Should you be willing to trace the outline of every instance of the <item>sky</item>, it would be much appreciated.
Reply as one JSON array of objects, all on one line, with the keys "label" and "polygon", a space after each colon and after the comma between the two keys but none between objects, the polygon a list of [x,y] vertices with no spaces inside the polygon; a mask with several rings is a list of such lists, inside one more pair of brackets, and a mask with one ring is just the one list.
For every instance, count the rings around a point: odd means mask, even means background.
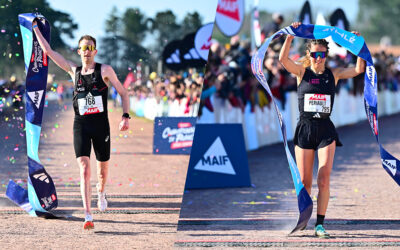
[{"label": "sky", "polygon": [[[90,34],[97,38],[104,36],[104,24],[106,19],[110,13],[113,6],[116,6],[120,14],[127,8],[139,8],[148,17],[153,17],[157,12],[171,9],[178,18],[179,23],[187,13],[197,11],[203,18],[203,23],[214,22],[217,0],[116,0],[112,1],[108,0],[48,0],[49,4],[53,8],[70,14],[75,22],[79,25],[78,30],[74,31],[75,38],[71,39],[67,37],[63,37],[68,45],[75,48],[77,40],[81,35]],[[340,6],[344,10],[350,22],[355,21],[358,11],[358,0],[309,0],[315,19],[317,9],[327,16]],[[300,10],[305,1],[303,0],[259,0],[259,9],[271,12],[279,12],[284,14],[286,12]],[[254,4],[254,0],[245,0],[247,11]]]},{"label": "sky", "polygon": [[[335,10],[338,8],[342,8],[350,22],[355,21],[358,13],[358,0],[309,0],[313,17],[314,20],[318,11],[320,11],[324,14],[326,18]],[[285,12],[294,11],[300,12],[300,11],[306,0],[259,0],[259,10],[265,10],[271,12],[278,12],[284,14]],[[254,0],[246,0],[246,7],[248,8],[252,5],[254,5]]]},{"label": "sky", "polygon": [[160,0],[87,0],[48,0],[50,6],[54,9],[68,13],[79,26],[77,30],[74,32],[75,38],[70,40],[67,36],[63,37],[65,42],[72,47],[76,47],[77,40],[84,34],[90,34],[96,38],[100,38],[105,35],[104,31],[105,27],[105,21],[111,12],[113,5],[117,7],[119,13],[122,14],[126,8],[138,8],[148,17],[154,17],[157,12],[164,11],[170,9],[177,16],[178,22],[181,22],[186,14],[196,11],[203,17],[203,24],[214,22],[217,3],[217,0]]}]

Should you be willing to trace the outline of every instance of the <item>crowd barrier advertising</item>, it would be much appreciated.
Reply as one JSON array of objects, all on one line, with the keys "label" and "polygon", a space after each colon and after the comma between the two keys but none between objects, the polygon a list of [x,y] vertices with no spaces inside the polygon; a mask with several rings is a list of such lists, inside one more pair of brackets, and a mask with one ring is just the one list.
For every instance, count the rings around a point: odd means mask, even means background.
[{"label": "crowd barrier advertising", "polygon": [[195,131],[196,117],[155,117],[154,124],[153,154],[190,154],[193,141],[194,131]]},{"label": "crowd barrier advertising", "polygon": [[240,124],[197,124],[195,136],[189,163],[185,189],[206,188],[239,187],[247,187],[251,185],[247,156],[244,139],[242,125]]}]

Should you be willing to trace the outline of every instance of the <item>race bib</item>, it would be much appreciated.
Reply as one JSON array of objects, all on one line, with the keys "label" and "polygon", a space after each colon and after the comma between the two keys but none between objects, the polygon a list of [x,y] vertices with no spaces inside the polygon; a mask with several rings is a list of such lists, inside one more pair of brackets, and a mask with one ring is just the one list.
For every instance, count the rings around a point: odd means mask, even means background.
[{"label": "race bib", "polygon": [[330,95],[320,94],[305,94],[304,97],[304,111],[307,112],[328,113],[328,115],[331,111],[331,97]]},{"label": "race bib", "polygon": [[102,99],[102,96],[93,96],[90,92],[83,98],[79,98],[78,100],[79,114],[82,115],[87,115],[91,114],[100,113],[104,111]]}]

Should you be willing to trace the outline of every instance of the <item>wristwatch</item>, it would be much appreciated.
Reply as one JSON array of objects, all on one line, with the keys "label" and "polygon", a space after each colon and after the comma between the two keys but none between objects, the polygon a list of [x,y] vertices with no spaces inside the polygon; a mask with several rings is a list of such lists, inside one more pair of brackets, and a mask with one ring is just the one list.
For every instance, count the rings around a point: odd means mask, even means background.
[{"label": "wristwatch", "polygon": [[127,113],[125,113],[121,116],[125,118],[131,119],[130,115]]}]

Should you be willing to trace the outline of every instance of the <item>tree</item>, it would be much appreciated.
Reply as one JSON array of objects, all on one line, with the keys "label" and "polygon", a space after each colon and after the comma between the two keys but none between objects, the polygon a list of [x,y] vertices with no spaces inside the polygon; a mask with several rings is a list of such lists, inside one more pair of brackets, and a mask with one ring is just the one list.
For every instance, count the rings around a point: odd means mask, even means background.
[{"label": "tree", "polygon": [[176,21],[176,17],[174,13],[170,10],[165,11],[161,12],[156,13],[156,14],[155,18],[151,20],[152,22],[152,32],[156,31],[158,34],[157,38],[158,44],[157,48],[163,49],[169,42],[176,39],[180,39],[182,38],[180,34],[179,35],[180,27],[181,27]]},{"label": "tree", "polygon": [[147,24],[148,21],[144,14],[141,13],[140,9],[136,8],[128,8],[125,12],[122,18],[123,27],[124,45],[124,54],[122,58],[122,62],[123,72],[127,73],[129,67],[134,67],[138,61],[143,60],[147,60],[146,50],[141,44],[145,37],[148,29]]},{"label": "tree", "polygon": [[117,69],[121,67],[120,63],[122,59],[120,58],[122,57],[119,49],[122,45],[122,22],[118,14],[118,9],[114,6],[105,22],[105,30],[107,35],[105,37],[101,38],[102,42],[102,46],[100,50],[102,52],[98,55],[114,68]]},{"label": "tree", "polygon": [[138,8],[127,8],[121,17],[116,7],[113,7],[105,23],[106,36],[102,38],[103,45],[102,45],[100,57],[103,59],[109,64],[114,67],[119,74],[124,75],[128,73],[128,69],[129,67],[133,68],[139,60],[146,59],[146,49],[141,45],[146,35],[147,29],[147,19],[144,14],[142,14]]},{"label": "tree", "polygon": [[125,12],[123,16],[122,21],[124,25],[124,35],[126,39],[132,43],[140,44],[144,39],[147,31],[147,20],[144,15],[139,11],[141,10],[137,8],[131,9],[133,8],[128,8]]},{"label": "tree", "polygon": [[182,32],[181,32],[183,36],[184,36],[190,33],[196,32],[202,25],[202,18],[197,11],[192,12],[194,13],[187,13],[182,22],[181,28]]},{"label": "tree", "polygon": [[373,0],[359,0],[359,11],[357,19],[360,32],[365,39],[370,42],[379,42],[382,36],[389,36],[391,39],[393,44],[400,44],[400,21],[399,17],[400,11],[400,0],[396,0],[386,1],[382,2]]},{"label": "tree", "polygon": [[39,12],[44,15],[51,25],[51,44],[54,49],[61,48],[66,48],[65,43],[61,40],[61,35],[67,35],[73,39],[73,32],[78,26],[74,23],[69,14],[51,9],[46,0],[14,0],[0,4],[0,27],[1,31],[0,36],[0,51],[3,52],[0,56],[0,76],[7,77],[13,73],[18,73],[22,76],[24,67],[19,65],[23,65],[23,53],[22,42],[18,20],[18,14],[23,13],[29,13]]}]

